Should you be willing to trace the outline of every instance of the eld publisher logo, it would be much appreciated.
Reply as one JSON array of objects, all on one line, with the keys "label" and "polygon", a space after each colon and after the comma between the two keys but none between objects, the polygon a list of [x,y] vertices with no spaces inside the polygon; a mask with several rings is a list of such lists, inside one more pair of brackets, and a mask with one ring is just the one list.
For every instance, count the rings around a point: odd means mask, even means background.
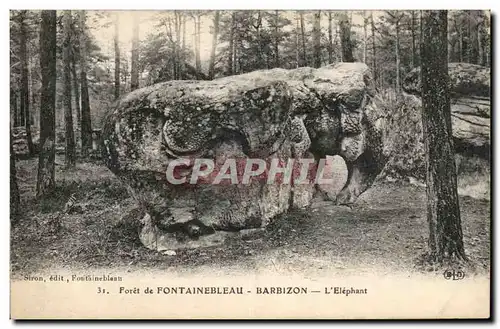
[{"label": "eld publisher logo", "polygon": [[448,280],[461,280],[465,278],[465,272],[464,272],[460,270],[454,270],[446,269],[443,274],[445,279]]}]

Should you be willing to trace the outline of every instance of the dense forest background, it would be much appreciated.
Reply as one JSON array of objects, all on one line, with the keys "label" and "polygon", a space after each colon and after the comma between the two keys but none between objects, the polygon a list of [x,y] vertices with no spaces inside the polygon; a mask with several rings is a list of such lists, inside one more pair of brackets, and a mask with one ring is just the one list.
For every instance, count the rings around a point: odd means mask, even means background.
[{"label": "dense forest background", "polygon": [[[67,49],[68,79],[73,119],[76,140],[80,143],[81,123],[99,130],[103,114],[117,97],[134,89],[162,81],[178,79],[209,79],[263,69],[309,66],[315,67],[342,61],[363,61],[371,67],[378,90],[400,93],[402,77],[420,63],[421,23],[421,11],[248,11],[189,11],[135,12],[89,11],[57,12],[57,31],[56,130],[64,130],[64,56]],[[10,11],[11,113],[13,126],[32,126],[33,137],[29,136],[29,152],[33,151],[31,138],[37,138],[42,80],[40,64],[40,11]],[[465,62],[490,66],[490,13],[479,11],[449,11],[448,18],[449,62]]]}]

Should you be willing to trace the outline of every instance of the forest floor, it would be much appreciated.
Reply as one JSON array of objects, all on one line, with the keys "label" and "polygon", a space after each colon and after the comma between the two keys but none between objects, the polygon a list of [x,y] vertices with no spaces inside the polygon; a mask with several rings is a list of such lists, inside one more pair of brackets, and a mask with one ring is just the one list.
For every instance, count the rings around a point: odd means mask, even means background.
[{"label": "forest floor", "polygon": [[[426,204],[425,187],[409,183],[380,181],[362,195],[354,207],[335,206],[332,202],[315,200],[308,210],[287,214],[276,220],[255,240],[230,239],[225,245],[193,250],[178,250],[174,256],[149,250],[140,243],[135,232],[130,232],[121,223],[120,218],[134,208],[134,204],[124,188],[111,172],[99,163],[78,163],[75,170],[64,170],[64,158],[57,156],[56,161],[56,192],[51,196],[37,202],[35,198],[37,159],[17,160],[18,178],[22,201],[22,212],[17,223],[11,227],[11,268],[13,276],[42,272],[57,269],[75,270],[102,269],[113,269],[118,272],[153,271],[197,272],[212,271],[227,273],[258,271],[265,268],[281,274],[291,273],[312,274],[324,271],[341,275],[353,273],[420,273],[433,270],[416,265],[418,257],[427,250],[428,228],[426,218]],[[476,274],[490,275],[490,216],[489,181],[480,183],[489,189],[477,197],[477,185],[466,188],[471,181],[478,180],[469,176],[459,180],[461,216],[466,253],[474,265]],[[77,212],[61,215],[62,229],[52,233],[47,223],[59,214],[72,193],[76,197]]]}]

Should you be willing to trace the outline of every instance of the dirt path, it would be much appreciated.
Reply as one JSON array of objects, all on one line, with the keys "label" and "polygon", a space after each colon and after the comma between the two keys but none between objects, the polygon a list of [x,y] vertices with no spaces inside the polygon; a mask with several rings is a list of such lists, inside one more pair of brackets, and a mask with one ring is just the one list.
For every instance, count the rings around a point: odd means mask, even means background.
[{"label": "dirt path", "polygon": [[[237,238],[231,239],[226,245],[196,250],[182,250],[171,256],[146,249],[127,232],[117,231],[116,225],[122,215],[131,209],[131,201],[106,171],[98,172],[86,169],[94,181],[80,181],[75,187],[72,182],[63,186],[59,196],[47,204],[27,203],[25,216],[21,223],[13,228],[11,243],[11,263],[14,276],[63,269],[82,272],[103,269],[110,273],[139,272],[211,273],[232,274],[270,272],[274,274],[312,276],[323,274],[334,275],[402,273],[418,273],[414,266],[416,258],[425,251],[428,232],[426,220],[425,189],[415,185],[383,182],[374,186],[361,197],[353,209],[334,205],[330,202],[316,201],[305,211],[286,215],[272,223],[260,236],[248,241]],[[490,248],[490,201],[461,196],[460,201],[465,244],[467,253],[476,266],[478,273],[487,274],[489,270]],[[54,215],[54,209],[60,209],[73,188],[87,191],[78,198],[85,211],[65,218],[62,232],[53,234],[45,232],[45,223]],[[34,190],[24,182],[31,182],[33,177],[23,177],[21,189],[26,196]],[[32,175],[28,167],[20,171],[22,175]],[[82,173],[86,168],[79,168]]]}]

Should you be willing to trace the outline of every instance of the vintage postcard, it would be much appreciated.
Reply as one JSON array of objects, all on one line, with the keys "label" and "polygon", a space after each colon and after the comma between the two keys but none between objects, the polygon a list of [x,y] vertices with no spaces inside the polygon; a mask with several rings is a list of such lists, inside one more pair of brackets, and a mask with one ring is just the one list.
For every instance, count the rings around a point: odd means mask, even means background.
[{"label": "vintage postcard", "polygon": [[14,319],[490,319],[491,223],[491,11],[483,10],[210,10],[10,10],[10,317]]}]

